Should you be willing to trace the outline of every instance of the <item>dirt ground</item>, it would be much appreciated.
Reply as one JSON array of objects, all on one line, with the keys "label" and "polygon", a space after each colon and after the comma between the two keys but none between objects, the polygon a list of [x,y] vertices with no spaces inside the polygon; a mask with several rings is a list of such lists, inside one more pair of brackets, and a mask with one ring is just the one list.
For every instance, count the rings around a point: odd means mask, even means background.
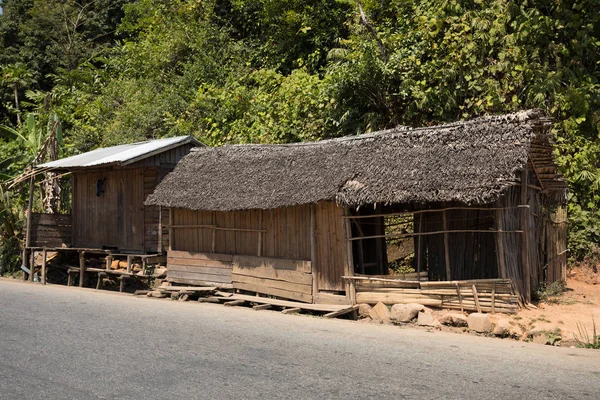
[{"label": "dirt ground", "polygon": [[562,331],[563,345],[575,344],[577,338],[583,339],[586,332],[591,339],[595,322],[597,334],[600,334],[600,274],[596,273],[590,267],[576,267],[569,272],[566,290],[562,295],[549,297],[547,301],[539,302],[537,310],[523,310],[516,316],[511,317],[512,321],[521,317],[520,323],[533,325],[538,330],[554,331],[557,327]]}]

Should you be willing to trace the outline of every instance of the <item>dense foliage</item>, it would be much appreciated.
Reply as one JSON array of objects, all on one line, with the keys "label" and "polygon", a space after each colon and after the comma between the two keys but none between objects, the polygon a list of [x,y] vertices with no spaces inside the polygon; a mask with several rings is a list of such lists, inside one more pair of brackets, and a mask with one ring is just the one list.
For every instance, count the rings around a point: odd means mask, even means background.
[{"label": "dense foliage", "polygon": [[[66,154],[85,151],[97,146],[188,133],[213,146],[228,143],[278,143],[319,139],[402,125],[419,126],[535,107],[543,108],[554,120],[558,162],[571,188],[569,211],[571,225],[570,248],[575,258],[584,256],[591,245],[600,243],[600,111],[600,17],[598,0],[469,0],[465,1],[349,0],[299,0],[287,1],[255,0],[1,0],[0,31],[0,124],[24,133],[30,113],[41,123],[56,117],[62,122]],[[6,134],[0,144],[2,171],[5,177],[16,174],[31,158],[17,137]]]}]

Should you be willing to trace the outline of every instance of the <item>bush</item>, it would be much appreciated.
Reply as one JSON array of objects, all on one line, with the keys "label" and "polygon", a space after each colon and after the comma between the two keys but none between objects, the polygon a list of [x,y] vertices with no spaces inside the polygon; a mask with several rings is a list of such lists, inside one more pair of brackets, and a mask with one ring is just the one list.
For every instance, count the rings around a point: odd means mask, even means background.
[{"label": "bush", "polygon": [[21,263],[20,244],[18,237],[12,237],[3,241],[0,245],[0,275],[8,274],[12,274],[19,271]]}]

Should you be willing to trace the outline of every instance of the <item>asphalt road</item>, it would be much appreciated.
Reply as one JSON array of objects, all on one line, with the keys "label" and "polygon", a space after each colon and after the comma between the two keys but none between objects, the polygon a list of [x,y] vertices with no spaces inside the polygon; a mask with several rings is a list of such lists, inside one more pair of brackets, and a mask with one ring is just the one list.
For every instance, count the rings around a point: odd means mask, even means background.
[{"label": "asphalt road", "polygon": [[333,320],[193,302],[184,303],[130,296],[84,289],[0,280],[0,399],[308,399],[350,398],[399,399],[498,399],[502,398],[525,399],[596,399],[600,398],[600,351],[560,348],[471,336]]}]

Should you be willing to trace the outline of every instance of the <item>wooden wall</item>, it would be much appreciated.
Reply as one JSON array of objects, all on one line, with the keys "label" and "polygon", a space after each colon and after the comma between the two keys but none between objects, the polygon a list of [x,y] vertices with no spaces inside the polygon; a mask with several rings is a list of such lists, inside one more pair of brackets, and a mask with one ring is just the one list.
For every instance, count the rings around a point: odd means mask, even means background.
[{"label": "wooden wall", "polygon": [[[252,210],[225,212],[197,211],[182,209],[173,209],[173,236],[171,246],[172,250],[182,250],[196,252],[212,252],[226,254],[249,255],[259,256],[259,236],[261,237],[260,243],[260,256],[291,259],[311,260],[310,235],[310,205],[268,210]],[[219,227],[214,232],[214,250],[213,247],[213,230],[211,226]],[[190,227],[183,228],[184,224]],[[264,231],[259,235],[259,230]]]},{"label": "wooden wall", "polygon": [[170,250],[167,257],[168,273],[168,281],[177,283],[188,284],[212,284],[216,283],[222,286],[230,285],[232,280],[233,256],[228,254],[204,253]]},{"label": "wooden wall", "polygon": [[[144,251],[144,171],[141,167],[131,169],[113,169],[77,172],[73,174],[73,243],[74,247],[99,248],[105,246],[116,247],[121,250],[134,251]],[[97,180],[104,180],[104,192],[97,196]]]},{"label": "wooden wall", "polygon": [[[312,301],[312,295],[320,290],[339,292],[345,291],[343,278],[346,259],[346,243],[344,238],[343,211],[332,202],[324,202],[317,205],[305,205],[269,210],[252,210],[224,212],[199,211],[180,209],[172,209],[172,232],[169,255],[184,251],[194,255],[200,260],[211,255],[232,255],[232,283],[235,288],[308,302]],[[311,225],[311,213],[314,213],[314,225]],[[199,278],[206,280],[211,277],[204,276]],[[170,278],[172,268],[168,265]],[[312,242],[316,248],[312,252]],[[179,272],[179,263],[175,268]]]},{"label": "wooden wall", "polygon": [[316,205],[316,229],[317,233],[316,240],[317,289],[321,291],[325,290],[330,291],[343,291],[345,286],[342,277],[344,275],[344,268],[346,261],[346,243],[344,233],[344,225],[343,218],[344,210],[332,202],[321,202]]},{"label": "wooden wall", "polygon": [[30,247],[69,247],[71,242],[72,230],[71,215],[67,214],[48,214],[32,213],[31,230],[31,238]]},{"label": "wooden wall", "polygon": [[[122,251],[131,251],[143,253],[161,253],[163,249],[163,232],[168,229],[168,216],[161,221],[160,207],[154,206],[147,206],[143,204],[147,196],[152,193],[157,185],[194,146],[190,143],[160,153],[125,167],[111,167],[91,169],[83,169],[73,172],[73,246],[91,248],[115,247]],[[96,195],[98,179],[105,179],[104,191],[100,196]]]}]

